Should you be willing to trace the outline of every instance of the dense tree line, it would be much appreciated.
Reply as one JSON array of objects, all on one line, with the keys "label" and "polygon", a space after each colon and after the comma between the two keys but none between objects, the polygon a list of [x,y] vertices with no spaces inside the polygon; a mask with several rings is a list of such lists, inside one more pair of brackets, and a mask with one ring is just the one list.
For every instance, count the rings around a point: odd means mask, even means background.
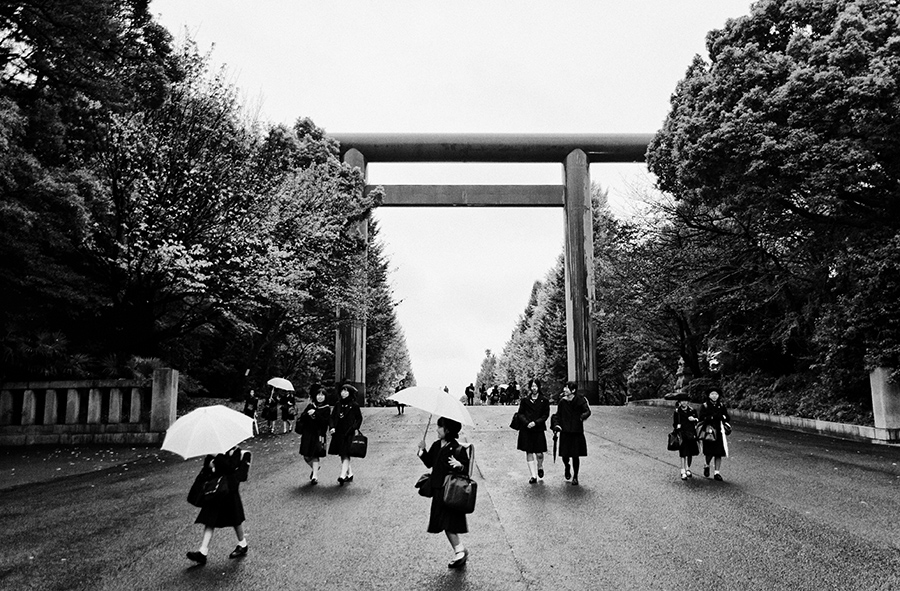
[{"label": "dense tree line", "polygon": [[[670,388],[679,362],[691,374],[695,391],[717,383],[735,405],[756,410],[863,423],[872,421],[868,371],[875,366],[887,367],[900,379],[900,155],[900,4],[882,0],[759,0],[749,14],[707,34],[708,61],[697,56],[672,96],[670,113],[649,148],[646,158],[664,196],[646,219],[619,221],[600,211],[600,224],[595,218],[598,354],[602,395],[610,402]],[[528,310],[497,364],[509,368],[535,348],[519,335],[527,335]],[[532,372],[552,374],[533,356]]]},{"label": "dense tree line", "polygon": [[[152,20],[145,0],[33,1],[0,6],[0,275],[5,301],[0,313],[1,379],[105,375],[121,376],[161,362],[181,370],[187,390],[232,396],[272,375],[283,375],[304,383],[333,374],[335,310],[341,308],[371,320],[368,346],[376,358],[368,378],[383,391],[394,376],[410,372],[404,337],[396,321],[385,272],[386,264],[373,232],[368,243],[349,229],[378,205],[379,192],[363,198],[363,175],[340,162],[337,144],[306,118],[291,126],[271,126],[251,119],[237,99],[237,91],[189,41],[176,48],[168,32]],[[362,284],[349,280],[368,268],[373,271]]]}]

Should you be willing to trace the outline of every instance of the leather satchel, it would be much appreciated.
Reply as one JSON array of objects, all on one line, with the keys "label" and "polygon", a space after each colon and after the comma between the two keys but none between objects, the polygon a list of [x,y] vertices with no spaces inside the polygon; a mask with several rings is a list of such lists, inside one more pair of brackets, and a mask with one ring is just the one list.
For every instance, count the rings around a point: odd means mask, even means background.
[{"label": "leather satchel", "polygon": [[367,451],[367,437],[361,433],[358,429],[356,433],[351,439],[349,449],[349,457],[365,458]]},{"label": "leather satchel", "polygon": [[472,470],[474,463],[474,446],[470,446],[470,456],[468,474],[463,474],[451,473],[446,476],[443,487],[443,502],[450,509],[464,513],[469,514],[474,511],[477,494],[477,483],[471,478]]},{"label": "leather satchel", "polygon": [[203,507],[202,496],[204,484],[210,479],[210,474],[206,469],[202,469],[197,475],[189,491],[187,498],[188,503],[196,507]]},{"label": "leather satchel", "polygon": [[515,412],[512,416],[510,424],[510,428],[514,430],[520,430],[521,426],[521,419],[519,413]]},{"label": "leather satchel", "polygon": [[680,450],[682,442],[682,436],[677,430],[673,430],[668,436],[667,449],[670,451],[676,451]]},{"label": "leather satchel", "polygon": [[420,476],[415,485],[418,490],[419,495],[430,499],[433,495],[433,490],[431,484],[431,472],[427,472],[421,476]]},{"label": "leather satchel", "polygon": [[323,438],[317,438],[314,447],[314,456],[320,458],[326,456],[326,447]]},{"label": "leather satchel", "polygon": [[215,477],[204,482],[200,498],[201,506],[222,498],[230,492],[230,488],[227,476]]}]

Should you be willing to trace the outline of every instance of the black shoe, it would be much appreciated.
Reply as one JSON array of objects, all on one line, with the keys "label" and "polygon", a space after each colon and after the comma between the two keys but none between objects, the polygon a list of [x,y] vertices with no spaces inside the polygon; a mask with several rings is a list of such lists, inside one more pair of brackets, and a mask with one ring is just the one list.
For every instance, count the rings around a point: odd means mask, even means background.
[{"label": "black shoe", "polygon": [[454,560],[448,563],[448,568],[454,569],[463,567],[467,561],[469,553],[467,549],[464,549],[462,557]]},{"label": "black shoe", "polygon": [[723,479],[721,475],[717,473],[714,476],[714,480],[719,481],[723,481]]},{"label": "black shoe", "polygon": [[528,484],[533,484],[537,482],[537,479],[535,477],[531,477],[528,482],[530,483]]},{"label": "black shoe", "polygon": [[317,478],[311,478],[310,481],[310,486],[314,486],[318,484],[318,482]]},{"label": "black shoe", "polygon": [[579,484],[578,477],[576,476],[574,476],[571,481],[571,484],[575,486],[578,486]]},{"label": "black shoe", "polygon": [[571,478],[571,472],[570,465],[566,463],[565,467],[564,476],[567,481]]},{"label": "black shoe", "polygon": [[541,468],[537,470],[538,478],[539,478],[543,479],[544,475],[544,470]]},{"label": "black shoe", "polygon": [[345,482],[352,482],[353,480],[353,475],[349,475],[345,480]]},{"label": "black shoe", "polygon": [[346,481],[344,478],[340,477],[339,476],[338,481],[339,486],[343,486],[344,482]]},{"label": "black shoe", "polygon": [[188,559],[195,562],[201,566],[205,565],[207,561],[207,556],[198,551],[189,551],[186,555]]},{"label": "black shoe", "polygon": [[237,545],[235,549],[229,554],[229,558],[233,559],[245,556],[248,552],[249,546],[243,546]]},{"label": "black shoe", "polygon": [[710,468],[708,465],[703,467],[703,473],[704,477],[709,478],[710,474]]}]

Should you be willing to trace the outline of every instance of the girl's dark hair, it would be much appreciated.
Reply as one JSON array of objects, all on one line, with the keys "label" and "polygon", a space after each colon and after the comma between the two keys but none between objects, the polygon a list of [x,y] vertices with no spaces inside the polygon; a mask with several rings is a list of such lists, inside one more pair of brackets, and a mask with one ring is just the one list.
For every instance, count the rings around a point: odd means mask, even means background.
[{"label": "girl's dark hair", "polygon": [[529,391],[530,391],[533,384],[536,384],[538,389],[538,393],[542,395],[542,390],[541,383],[540,379],[536,378],[534,378],[529,380],[528,387]]},{"label": "girl's dark hair", "polygon": [[444,440],[448,440],[455,439],[458,435],[461,429],[461,424],[454,420],[444,417],[440,417],[437,422],[437,427],[443,427],[445,434]]},{"label": "girl's dark hair", "polygon": [[574,393],[577,393],[577,383],[573,381],[568,381],[566,385],[566,387]]}]

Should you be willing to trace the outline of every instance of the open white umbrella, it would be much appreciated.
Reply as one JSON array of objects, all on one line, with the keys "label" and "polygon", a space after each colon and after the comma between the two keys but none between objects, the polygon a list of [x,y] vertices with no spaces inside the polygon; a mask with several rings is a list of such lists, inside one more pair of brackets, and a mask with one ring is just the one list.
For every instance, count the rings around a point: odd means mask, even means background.
[{"label": "open white umbrella", "polygon": [[186,459],[213,454],[224,453],[242,441],[252,437],[254,420],[250,417],[222,405],[199,407],[178,419],[168,428],[161,449],[175,453]]},{"label": "open white umbrella", "polygon": [[[441,417],[445,417],[457,421],[462,424],[475,427],[475,423],[465,406],[452,395],[438,388],[415,386],[399,391],[387,398],[398,402],[419,409]],[[426,427],[426,434],[431,420]]]},{"label": "open white umbrella", "polygon": [[294,391],[294,387],[290,381],[286,379],[278,377],[274,377],[269,380],[266,384],[276,388],[288,391]]}]

